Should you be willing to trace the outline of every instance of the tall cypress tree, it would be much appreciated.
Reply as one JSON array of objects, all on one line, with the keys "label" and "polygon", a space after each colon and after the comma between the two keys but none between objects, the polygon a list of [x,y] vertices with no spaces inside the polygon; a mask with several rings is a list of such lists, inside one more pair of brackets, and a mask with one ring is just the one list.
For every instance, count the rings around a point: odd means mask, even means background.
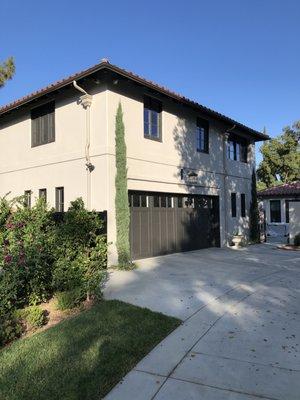
[{"label": "tall cypress tree", "polygon": [[256,178],[256,174],[254,168],[252,174],[251,192],[250,213],[249,221],[250,233],[250,240],[255,243],[259,243],[260,241],[259,217],[258,203],[257,199]]},{"label": "tall cypress tree", "polygon": [[127,165],[125,135],[125,129],[123,121],[123,114],[121,104],[119,103],[116,116],[115,135],[116,170],[115,185],[116,193],[115,198],[116,220],[116,224],[117,234],[116,243],[118,255],[118,261],[119,267],[127,268],[131,263],[130,256],[129,229],[130,219],[130,213],[128,201],[127,178]]}]

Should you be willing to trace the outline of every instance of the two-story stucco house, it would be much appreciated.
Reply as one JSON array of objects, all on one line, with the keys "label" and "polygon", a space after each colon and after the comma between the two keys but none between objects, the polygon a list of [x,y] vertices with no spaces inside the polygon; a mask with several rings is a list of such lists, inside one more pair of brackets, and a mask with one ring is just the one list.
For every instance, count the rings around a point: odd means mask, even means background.
[{"label": "two-story stucco house", "polygon": [[48,203],[59,211],[65,210],[73,199],[82,196],[87,207],[98,211],[107,210],[108,220],[107,227],[108,241],[113,243],[110,247],[110,262],[116,262],[115,239],[115,116],[119,102],[121,102],[126,133],[129,201],[131,212],[131,239],[132,255],[133,259],[168,253],[228,244],[231,236],[236,229],[248,235],[251,174],[255,164],[255,142],[267,139],[268,137],[223,115],[140,77],[102,60],[100,64],[62,80],[3,107],[0,110],[0,197],[10,192],[9,197],[26,194],[28,205],[40,196],[45,196]]}]

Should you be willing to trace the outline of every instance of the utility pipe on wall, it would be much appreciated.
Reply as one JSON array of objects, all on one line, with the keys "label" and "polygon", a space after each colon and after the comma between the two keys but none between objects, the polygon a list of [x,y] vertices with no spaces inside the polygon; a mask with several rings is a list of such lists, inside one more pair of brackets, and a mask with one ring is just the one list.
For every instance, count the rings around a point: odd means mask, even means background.
[{"label": "utility pipe on wall", "polygon": [[80,103],[86,111],[86,134],[85,155],[87,175],[87,209],[90,210],[91,208],[91,172],[95,169],[94,165],[90,162],[90,109],[92,102],[92,96],[86,92],[83,88],[78,85],[76,81],[73,81],[73,86],[79,91],[84,94],[80,98]]},{"label": "utility pipe on wall", "polygon": [[228,144],[229,132],[230,132],[235,129],[236,125],[233,125],[231,128],[226,130],[223,137],[223,160],[224,176],[223,174],[224,180],[223,179],[224,197],[223,201],[224,207],[224,213],[225,219],[224,223],[225,232],[224,236],[225,240],[225,245],[229,245],[228,218],[229,218],[228,211],[227,203],[228,197],[227,188],[228,190],[227,180],[228,176],[227,163],[227,154]]}]

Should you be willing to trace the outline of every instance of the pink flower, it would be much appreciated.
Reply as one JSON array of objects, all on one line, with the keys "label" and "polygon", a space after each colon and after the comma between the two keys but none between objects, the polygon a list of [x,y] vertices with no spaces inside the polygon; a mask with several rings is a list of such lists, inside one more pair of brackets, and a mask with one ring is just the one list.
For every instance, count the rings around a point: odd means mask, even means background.
[{"label": "pink flower", "polygon": [[12,256],[9,254],[7,255],[6,255],[4,259],[5,263],[9,264],[12,260]]}]

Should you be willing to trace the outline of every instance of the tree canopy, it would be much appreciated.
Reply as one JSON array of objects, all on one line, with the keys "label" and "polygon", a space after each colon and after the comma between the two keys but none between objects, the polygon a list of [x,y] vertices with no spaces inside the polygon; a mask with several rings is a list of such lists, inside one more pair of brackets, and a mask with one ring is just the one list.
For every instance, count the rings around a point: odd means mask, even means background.
[{"label": "tree canopy", "polygon": [[261,189],[283,183],[288,183],[300,179],[300,121],[296,121],[292,126],[293,127],[288,126],[283,129],[283,134],[266,142],[262,145],[260,150],[263,156],[263,159],[259,165],[257,172],[258,180],[259,178],[258,187]]},{"label": "tree canopy", "polygon": [[15,72],[15,65],[13,57],[9,57],[9,58],[0,64],[0,88],[4,86],[7,80],[12,79],[13,76]]}]

